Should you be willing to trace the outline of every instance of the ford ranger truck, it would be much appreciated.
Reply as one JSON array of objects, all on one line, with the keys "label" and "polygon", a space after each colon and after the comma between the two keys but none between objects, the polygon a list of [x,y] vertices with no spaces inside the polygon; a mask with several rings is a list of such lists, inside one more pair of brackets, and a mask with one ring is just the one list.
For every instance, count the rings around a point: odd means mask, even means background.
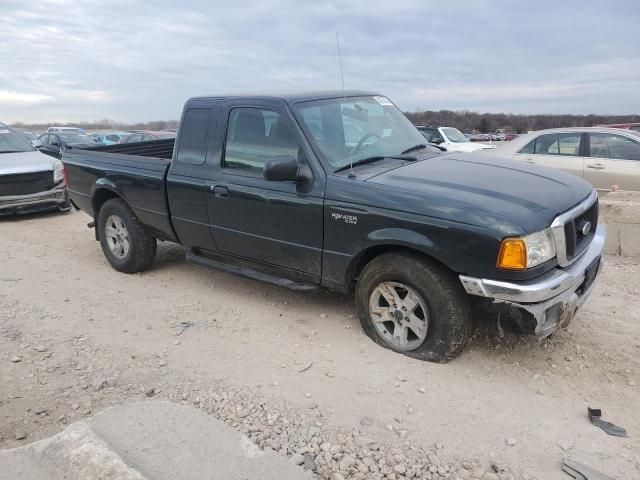
[{"label": "ford ranger truck", "polygon": [[586,181],[568,173],[520,162],[439,150],[426,144],[425,139],[389,99],[376,93],[353,91],[270,96],[214,96],[191,98],[185,105],[176,139],[70,150],[63,153],[72,202],[92,217],[96,238],[113,269],[126,273],[140,272],[153,266],[158,240],[183,244],[188,261],[297,290],[324,288],[355,294],[357,313],[365,333],[381,346],[423,361],[446,362],[461,353],[472,331],[473,312],[481,306],[512,320],[525,332],[544,338],[569,322],[591,292],[600,269],[606,229],[598,223],[598,195]]}]

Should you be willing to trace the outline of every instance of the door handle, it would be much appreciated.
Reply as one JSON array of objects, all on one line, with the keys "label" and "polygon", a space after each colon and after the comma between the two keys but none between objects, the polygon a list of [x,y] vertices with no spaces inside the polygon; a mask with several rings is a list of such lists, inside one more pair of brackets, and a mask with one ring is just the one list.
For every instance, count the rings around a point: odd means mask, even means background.
[{"label": "door handle", "polygon": [[213,191],[215,197],[220,198],[228,198],[229,196],[229,192],[227,187],[221,186],[210,186],[210,190]]},{"label": "door handle", "polygon": [[587,168],[598,170],[601,170],[606,168],[605,166],[599,163],[595,163],[597,164],[586,164]]},{"label": "door handle", "polygon": [[528,159],[527,157],[526,162],[534,164],[536,163],[533,159],[529,158]]}]

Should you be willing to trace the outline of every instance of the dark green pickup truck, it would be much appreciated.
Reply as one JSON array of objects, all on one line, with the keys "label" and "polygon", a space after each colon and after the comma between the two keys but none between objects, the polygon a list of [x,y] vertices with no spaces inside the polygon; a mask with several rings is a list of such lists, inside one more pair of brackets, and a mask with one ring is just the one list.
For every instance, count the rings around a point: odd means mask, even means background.
[{"label": "dark green pickup truck", "polygon": [[67,151],[63,155],[72,202],[93,217],[104,254],[115,269],[131,274],[151,267],[158,239],[185,245],[189,261],[300,290],[324,287],[345,292],[355,291],[358,315],[367,334],[380,345],[419,359],[444,362],[461,353],[472,329],[472,307],[485,306],[514,321],[525,332],[545,337],[569,322],[589,294],[599,271],[606,229],[598,224],[598,196],[588,183],[576,176],[533,165],[471,154],[448,153],[424,144],[424,138],[386,97],[368,92],[332,92],[284,96],[217,96],[193,98],[185,104],[177,139]]}]

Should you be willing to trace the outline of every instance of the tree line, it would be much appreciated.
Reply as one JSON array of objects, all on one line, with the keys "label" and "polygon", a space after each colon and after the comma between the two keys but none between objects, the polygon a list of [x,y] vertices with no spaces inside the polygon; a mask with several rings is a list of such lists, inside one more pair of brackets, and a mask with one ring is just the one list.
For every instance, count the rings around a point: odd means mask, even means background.
[{"label": "tree line", "polygon": [[109,119],[97,120],[99,121],[66,122],[30,123],[22,123],[20,122],[12,124],[13,127],[36,131],[46,131],[49,126],[66,126],[80,128],[90,132],[96,130],[121,130],[125,131],[132,130],[147,130],[158,131],[168,129],[174,129],[178,127],[179,120],[159,120],[144,122],[130,123],[118,122]]},{"label": "tree line", "polygon": [[438,111],[425,111],[405,112],[406,116],[416,125],[431,125],[455,127],[464,132],[475,132],[487,133],[502,129],[509,133],[525,133],[529,131],[552,128],[573,127],[583,127],[594,126],[603,124],[632,123],[640,122],[640,115],[597,115],[593,114],[585,115],[561,114],[520,114],[498,113],[481,113],[468,110],[453,111],[449,110],[442,110]]},{"label": "tree line", "polygon": [[[501,113],[481,113],[468,110],[452,111],[448,109],[438,111],[425,111],[405,112],[406,116],[416,125],[434,125],[455,127],[464,132],[475,132],[487,133],[502,129],[506,132],[517,133],[525,133],[532,130],[565,127],[580,127],[619,123],[640,123],[640,115],[607,115],[537,114],[533,115]],[[99,121],[70,123],[64,122],[50,123],[15,123],[13,127],[29,129],[37,131],[45,131],[49,126],[62,125],[82,128],[88,131],[97,130],[160,130],[177,128],[179,120],[159,120],[146,122],[130,123],[117,122],[109,119],[104,119]]]}]

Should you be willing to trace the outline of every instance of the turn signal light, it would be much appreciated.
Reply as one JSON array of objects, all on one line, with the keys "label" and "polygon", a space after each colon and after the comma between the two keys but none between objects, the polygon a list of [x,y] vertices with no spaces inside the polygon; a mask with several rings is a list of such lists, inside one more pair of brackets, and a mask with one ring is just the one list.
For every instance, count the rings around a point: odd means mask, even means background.
[{"label": "turn signal light", "polygon": [[525,240],[521,238],[508,238],[503,240],[501,246],[498,257],[497,266],[498,268],[512,270],[523,270],[527,268],[527,250]]}]

